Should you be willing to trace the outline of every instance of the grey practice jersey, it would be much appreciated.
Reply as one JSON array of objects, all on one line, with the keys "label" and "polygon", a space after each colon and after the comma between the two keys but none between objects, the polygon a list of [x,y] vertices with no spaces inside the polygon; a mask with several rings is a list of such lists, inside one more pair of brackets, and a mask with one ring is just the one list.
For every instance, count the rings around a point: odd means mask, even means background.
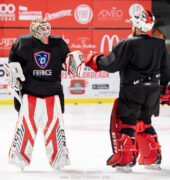
[{"label": "grey practice jersey", "polygon": [[62,63],[64,63],[67,55],[70,51],[66,43],[58,36],[49,36],[49,44],[44,44],[39,40],[35,38],[30,35],[23,35],[18,38],[13,45],[10,52],[9,58],[11,62],[18,62],[21,64],[26,80],[23,84],[22,94],[28,94],[39,97],[44,97],[63,94],[61,83],[61,77]]},{"label": "grey practice jersey", "polygon": [[158,81],[157,80],[160,74],[161,78],[161,83],[162,85],[166,85],[170,79],[170,62],[166,48],[164,40],[159,38],[153,37],[150,36],[145,34],[146,35],[141,35],[131,38],[120,41],[119,43],[115,45],[109,55],[105,56],[101,56],[97,61],[98,66],[100,70],[104,70],[109,72],[113,72],[120,71],[121,85],[130,84],[131,84],[137,80],[142,79],[144,80],[150,78],[154,81]]}]

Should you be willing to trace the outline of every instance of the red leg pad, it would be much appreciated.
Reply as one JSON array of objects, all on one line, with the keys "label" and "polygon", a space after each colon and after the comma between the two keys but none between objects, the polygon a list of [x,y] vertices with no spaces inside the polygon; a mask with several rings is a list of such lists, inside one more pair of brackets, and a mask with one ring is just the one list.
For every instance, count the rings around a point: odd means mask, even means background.
[{"label": "red leg pad", "polygon": [[121,166],[129,164],[133,165],[131,166],[135,165],[137,156],[136,145],[135,141],[135,137],[131,137],[125,134],[119,132],[123,128],[131,128],[135,129],[135,126],[133,126],[122,124],[121,120],[119,119],[117,114],[118,104],[118,99],[116,99],[113,107],[111,121],[110,131],[112,146],[113,150],[113,154],[107,161],[107,165],[116,166]]},{"label": "red leg pad", "polygon": [[135,139],[134,137],[130,137],[124,134],[120,134],[121,139],[115,139],[115,145],[117,145],[117,147],[114,155],[113,155],[108,159],[107,164],[107,165],[116,166],[120,166],[131,165],[131,166],[135,165],[136,161],[136,150]]},{"label": "red leg pad", "polygon": [[140,156],[138,160],[138,162],[139,164],[148,165],[154,164],[160,157],[161,159],[161,151],[157,136],[158,135],[154,135],[143,133],[138,133],[137,135],[136,133],[136,138],[138,146],[138,149]]}]

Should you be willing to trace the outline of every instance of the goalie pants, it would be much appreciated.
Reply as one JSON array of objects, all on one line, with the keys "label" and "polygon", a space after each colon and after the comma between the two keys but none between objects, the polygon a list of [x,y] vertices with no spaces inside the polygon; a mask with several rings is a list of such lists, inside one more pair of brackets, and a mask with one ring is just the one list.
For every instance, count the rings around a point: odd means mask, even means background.
[{"label": "goalie pants", "polygon": [[42,130],[44,135],[45,145],[47,155],[50,165],[54,168],[59,168],[69,164],[69,158],[68,151],[66,145],[65,135],[63,121],[63,114],[62,116],[60,101],[58,96],[52,96],[44,98],[39,98],[34,96],[28,95],[24,95],[21,107],[19,114],[14,136],[11,147],[9,153],[9,162],[23,168],[31,162],[31,158],[35,140],[36,138],[37,132],[40,126]]},{"label": "goalie pants", "polygon": [[154,83],[156,84],[150,85],[145,85],[145,83],[141,83],[137,85],[131,86],[124,86],[124,87],[120,89],[118,107],[118,115],[121,120],[123,124],[135,125],[137,124],[137,120],[141,120],[146,124],[151,124],[151,116],[154,115],[158,116],[159,112],[160,96],[160,89],[157,82]]}]

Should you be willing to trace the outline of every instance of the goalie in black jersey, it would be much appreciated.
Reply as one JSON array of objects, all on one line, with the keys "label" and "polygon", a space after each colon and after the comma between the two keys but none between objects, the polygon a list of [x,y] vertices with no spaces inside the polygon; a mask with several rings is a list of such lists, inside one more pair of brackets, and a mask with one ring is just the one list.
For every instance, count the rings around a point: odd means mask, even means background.
[{"label": "goalie in black jersey", "polygon": [[[133,37],[121,41],[115,45],[110,53],[106,56],[96,53],[90,53],[85,60],[85,64],[97,72],[98,71],[103,70],[112,73],[119,71],[120,73],[120,88],[119,97],[115,102],[111,117],[110,132],[113,154],[107,161],[107,165],[129,172],[136,163],[139,154],[138,163],[145,166],[160,169],[161,157],[161,148],[159,144],[158,137],[152,125],[151,118],[152,115],[159,116],[160,90],[160,84],[165,88],[170,80],[170,62],[167,57],[167,53],[165,44],[165,40],[147,35],[146,32],[152,29],[155,22],[155,17],[150,11],[146,10],[135,15],[130,21],[132,24],[132,29]],[[170,92],[168,95],[161,98],[164,103],[170,104]]]},{"label": "goalie in black jersey", "polygon": [[84,57],[83,53],[79,51],[75,51],[71,53],[66,43],[60,36],[50,35],[51,27],[47,21],[40,19],[35,19],[30,26],[30,34],[19,36],[13,45],[10,52],[8,64],[3,65],[9,76],[9,90],[15,97],[15,107],[19,114],[18,120],[12,144],[9,153],[9,162],[23,168],[30,163],[35,140],[39,126],[40,126],[44,134],[46,150],[50,165],[54,168],[59,168],[70,164],[69,155],[66,145],[65,133],[62,114],[64,111],[64,100],[63,89],[61,83],[61,71],[64,70],[70,75],[79,76],[82,74],[84,67],[82,62]]}]

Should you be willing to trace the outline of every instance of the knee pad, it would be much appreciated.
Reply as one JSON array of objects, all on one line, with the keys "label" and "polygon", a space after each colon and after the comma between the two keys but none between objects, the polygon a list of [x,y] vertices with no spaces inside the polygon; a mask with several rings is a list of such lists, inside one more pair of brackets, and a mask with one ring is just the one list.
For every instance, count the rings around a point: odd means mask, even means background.
[{"label": "knee pad", "polygon": [[[161,149],[159,143],[158,138],[156,134],[157,133],[146,133],[149,132],[155,132],[155,131],[152,126],[153,125],[144,125],[143,123],[143,127],[141,126],[138,130],[140,129],[141,130],[137,132],[135,138],[136,136],[136,140],[138,151],[140,155],[138,162],[140,165],[144,165],[159,164],[161,163]],[[140,131],[142,130],[143,132]]]}]

